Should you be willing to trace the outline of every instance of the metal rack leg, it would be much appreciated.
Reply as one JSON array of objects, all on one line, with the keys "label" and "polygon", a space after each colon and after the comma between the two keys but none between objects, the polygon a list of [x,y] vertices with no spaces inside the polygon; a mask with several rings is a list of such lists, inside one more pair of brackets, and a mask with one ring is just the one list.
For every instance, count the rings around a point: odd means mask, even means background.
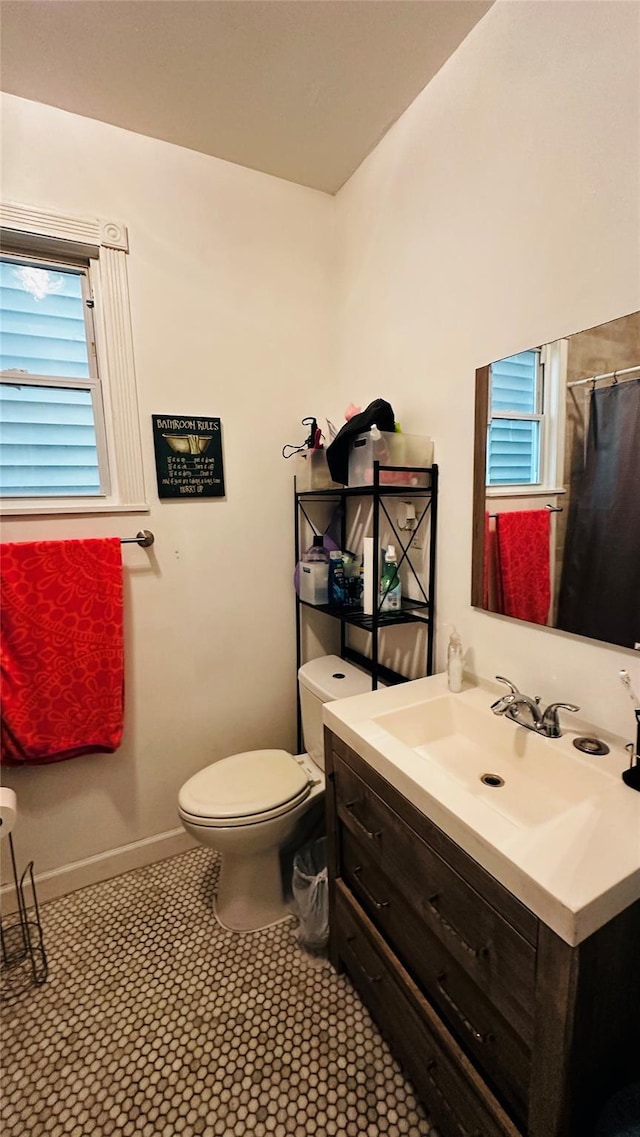
[{"label": "metal rack leg", "polygon": [[[0,1001],[6,1001],[10,998],[25,991],[30,985],[39,986],[46,981],[48,974],[48,962],[44,946],[42,927],[33,870],[32,860],[19,878],[18,874],[13,839],[8,835],[14,886],[18,908],[17,912],[4,920],[0,919],[0,972],[2,980],[0,987]],[[30,982],[25,981],[22,965],[27,965],[30,972]],[[26,885],[30,884],[32,901],[28,903]]]}]

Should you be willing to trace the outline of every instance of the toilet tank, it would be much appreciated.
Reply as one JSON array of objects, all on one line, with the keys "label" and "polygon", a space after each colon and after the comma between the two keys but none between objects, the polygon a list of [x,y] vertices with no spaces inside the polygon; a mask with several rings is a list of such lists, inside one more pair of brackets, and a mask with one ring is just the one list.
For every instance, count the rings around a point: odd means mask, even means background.
[{"label": "toilet tank", "polygon": [[371,690],[371,676],[336,655],[328,655],[309,661],[300,667],[298,674],[304,745],[306,751],[320,768],[324,770],[324,748],[322,714],[322,707],[324,703],[349,696],[363,693]]}]

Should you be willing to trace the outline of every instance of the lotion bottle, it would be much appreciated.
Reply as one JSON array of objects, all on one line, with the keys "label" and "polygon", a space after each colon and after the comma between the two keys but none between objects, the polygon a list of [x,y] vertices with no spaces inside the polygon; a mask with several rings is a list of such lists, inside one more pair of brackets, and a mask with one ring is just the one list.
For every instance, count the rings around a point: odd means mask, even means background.
[{"label": "lotion bottle", "polygon": [[448,645],[447,656],[448,687],[450,691],[454,693],[458,693],[462,690],[463,670],[463,655],[461,639],[455,628],[450,637]]}]

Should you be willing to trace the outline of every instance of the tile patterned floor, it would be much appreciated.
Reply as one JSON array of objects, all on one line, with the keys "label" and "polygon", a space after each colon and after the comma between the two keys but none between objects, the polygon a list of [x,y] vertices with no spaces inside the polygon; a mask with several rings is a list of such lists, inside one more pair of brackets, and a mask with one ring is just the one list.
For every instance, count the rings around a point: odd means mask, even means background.
[{"label": "tile patterned floor", "polygon": [[209,904],[218,873],[218,855],[201,848],[74,893],[41,907],[50,970],[48,982],[3,1007],[3,1137],[173,1137],[308,1137],[383,1137],[437,1137],[349,981],[303,951],[297,943],[293,919],[263,932],[238,936],[219,928]]}]

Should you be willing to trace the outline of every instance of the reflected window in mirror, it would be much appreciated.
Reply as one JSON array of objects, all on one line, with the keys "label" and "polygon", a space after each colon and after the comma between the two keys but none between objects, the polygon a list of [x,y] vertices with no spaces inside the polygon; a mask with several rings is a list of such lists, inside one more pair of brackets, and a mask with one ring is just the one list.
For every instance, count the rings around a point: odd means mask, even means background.
[{"label": "reflected window in mirror", "polygon": [[472,604],[490,611],[640,651],[640,313],[635,313],[559,340],[510,355],[477,371]]},{"label": "reflected window in mirror", "polygon": [[488,419],[486,457],[486,487],[497,496],[508,495],[510,487],[520,492],[527,486],[550,489],[558,485],[558,472],[564,452],[563,439],[564,419],[562,402],[566,388],[566,346],[562,340],[511,355],[489,365]]},{"label": "reflected window in mirror", "polygon": [[535,484],[539,482],[541,440],[543,419],[543,367],[540,348],[521,352],[490,365],[489,409],[490,415],[488,427],[486,486]]}]

